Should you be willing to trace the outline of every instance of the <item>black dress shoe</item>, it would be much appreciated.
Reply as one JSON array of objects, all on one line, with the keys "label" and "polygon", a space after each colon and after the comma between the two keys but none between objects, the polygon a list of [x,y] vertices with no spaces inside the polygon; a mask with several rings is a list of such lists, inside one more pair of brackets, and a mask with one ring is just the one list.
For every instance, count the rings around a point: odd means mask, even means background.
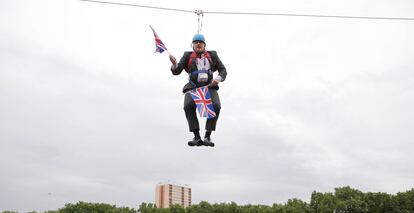
[{"label": "black dress shoe", "polygon": [[193,140],[188,142],[188,145],[191,146],[202,146],[203,144],[203,140],[202,142],[201,138],[193,138]]},{"label": "black dress shoe", "polygon": [[208,138],[204,138],[203,143],[203,145],[208,146],[214,147],[215,145],[211,140],[211,138],[207,137]]}]

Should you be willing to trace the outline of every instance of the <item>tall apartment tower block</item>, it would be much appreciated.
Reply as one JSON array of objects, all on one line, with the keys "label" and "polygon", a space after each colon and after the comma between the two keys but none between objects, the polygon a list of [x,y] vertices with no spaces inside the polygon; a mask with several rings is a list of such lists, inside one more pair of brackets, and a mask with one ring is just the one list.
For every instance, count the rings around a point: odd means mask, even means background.
[{"label": "tall apartment tower block", "polygon": [[188,187],[190,186],[184,185],[180,185],[168,183],[161,183],[156,186],[156,188],[155,203],[158,209],[159,208],[168,208],[173,204],[177,204],[182,206],[185,207],[191,206],[191,188]]}]

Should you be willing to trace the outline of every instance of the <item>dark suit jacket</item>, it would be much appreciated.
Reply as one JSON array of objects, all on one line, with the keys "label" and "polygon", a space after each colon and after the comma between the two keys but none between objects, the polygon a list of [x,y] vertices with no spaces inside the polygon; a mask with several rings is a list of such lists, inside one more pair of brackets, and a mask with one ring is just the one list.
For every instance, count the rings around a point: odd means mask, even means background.
[{"label": "dark suit jacket", "polygon": [[[177,65],[174,70],[172,66],[171,70],[173,75],[180,75],[183,69],[188,73],[191,74],[191,72],[196,71],[197,67],[195,61],[192,61],[190,66],[187,67],[192,51],[186,51],[180,60],[177,64]],[[223,82],[226,78],[227,74],[225,66],[223,64],[218,56],[216,51],[208,51],[209,54],[211,58],[210,67],[211,65],[211,71],[213,72],[217,71],[219,72],[219,76],[221,76]],[[195,88],[194,84],[188,83],[184,86],[183,91],[183,93],[187,92],[187,91]],[[210,83],[212,79],[211,80],[210,78],[208,83]],[[218,86],[214,88],[218,90]],[[200,85],[203,86],[205,85]]]}]

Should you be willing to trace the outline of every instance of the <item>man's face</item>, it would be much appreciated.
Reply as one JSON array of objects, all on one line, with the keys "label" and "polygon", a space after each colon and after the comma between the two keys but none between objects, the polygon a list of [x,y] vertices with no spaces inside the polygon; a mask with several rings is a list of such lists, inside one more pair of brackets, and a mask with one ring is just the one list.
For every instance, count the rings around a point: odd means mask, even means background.
[{"label": "man's face", "polygon": [[201,41],[194,41],[193,44],[193,48],[195,52],[199,53],[204,52],[205,48],[205,43]]}]

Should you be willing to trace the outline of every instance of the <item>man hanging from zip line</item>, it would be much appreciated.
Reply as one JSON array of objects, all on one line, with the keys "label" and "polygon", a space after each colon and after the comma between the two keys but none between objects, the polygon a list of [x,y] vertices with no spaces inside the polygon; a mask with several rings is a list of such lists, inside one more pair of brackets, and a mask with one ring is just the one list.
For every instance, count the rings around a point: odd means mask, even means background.
[{"label": "man hanging from zip line", "polygon": [[[195,34],[192,40],[192,45],[193,51],[186,51],[178,63],[175,57],[170,54],[169,58],[172,64],[171,70],[173,75],[180,75],[183,69],[189,74],[189,81],[183,88],[183,93],[185,94],[184,103],[184,109],[190,132],[193,132],[194,138],[188,142],[188,146],[209,146],[213,147],[215,145],[211,139],[211,133],[215,130],[221,107],[219,96],[217,92],[219,88],[218,84],[225,80],[227,73],[225,67],[218,56],[216,51],[205,51],[206,44],[204,35],[200,34]],[[207,119],[205,128],[206,130],[204,140],[201,139],[200,134],[200,129],[198,119],[196,113],[196,105],[189,91],[198,88],[204,87],[207,86],[210,93],[212,103],[215,112],[215,116]],[[213,76],[214,71],[218,71],[218,75],[214,78]]]}]

